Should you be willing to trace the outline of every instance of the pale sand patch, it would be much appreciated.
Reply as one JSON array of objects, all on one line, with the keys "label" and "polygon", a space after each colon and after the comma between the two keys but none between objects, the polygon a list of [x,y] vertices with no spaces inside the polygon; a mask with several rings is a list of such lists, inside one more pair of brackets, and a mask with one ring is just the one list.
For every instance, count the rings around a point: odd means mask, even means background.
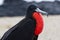
[{"label": "pale sand patch", "polygon": [[0,37],[2,37],[5,32],[16,24],[22,19],[25,17],[0,17]]},{"label": "pale sand patch", "polygon": [[[47,17],[48,16],[43,16],[44,18],[44,23],[45,23],[43,31],[39,36],[38,40],[60,40],[60,31],[59,33],[60,29],[60,15],[57,16],[56,14],[55,16],[51,16]],[[25,17],[0,17],[0,36],[1,38],[3,34],[10,28],[16,24],[22,19]]]}]

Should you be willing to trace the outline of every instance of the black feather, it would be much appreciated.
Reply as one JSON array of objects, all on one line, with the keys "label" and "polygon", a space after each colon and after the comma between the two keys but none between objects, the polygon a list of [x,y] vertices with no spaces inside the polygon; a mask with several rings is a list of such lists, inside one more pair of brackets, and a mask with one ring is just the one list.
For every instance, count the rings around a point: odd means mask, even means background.
[{"label": "black feather", "polygon": [[[25,19],[20,22],[16,25],[7,31],[3,36],[1,40],[32,40],[33,35],[35,26],[35,21],[31,19],[27,18],[28,19]],[[34,24],[34,25],[33,26],[33,24]]]}]

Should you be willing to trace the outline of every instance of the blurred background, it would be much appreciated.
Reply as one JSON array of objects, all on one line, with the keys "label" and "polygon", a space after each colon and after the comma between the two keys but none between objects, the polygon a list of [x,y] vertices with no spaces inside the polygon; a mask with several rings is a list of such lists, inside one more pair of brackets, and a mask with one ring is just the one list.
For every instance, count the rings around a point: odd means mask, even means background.
[{"label": "blurred background", "polygon": [[40,34],[38,40],[60,40],[60,31],[59,33],[60,27],[60,0],[0,0],[0,39],[6,31],[16,24],[21,20],[23,19],[26,13],[27,7],[31,4],[37,4],[41,10],[48,12],[49,16],[48,17],[44,15],[43,16],[45,25],[44,26],[43,32]]}]

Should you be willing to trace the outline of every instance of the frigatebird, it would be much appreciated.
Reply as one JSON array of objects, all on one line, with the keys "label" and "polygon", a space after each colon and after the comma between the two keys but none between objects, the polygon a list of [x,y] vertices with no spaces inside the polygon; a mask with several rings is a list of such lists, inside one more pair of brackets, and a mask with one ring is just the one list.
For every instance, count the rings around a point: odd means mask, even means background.
[{"label": "frigatebird", "polygon": [[27,9],[26,15],[24,19],[21,20],[21,21],[11,28],[6,32],[4,34],[2,38],[0,39],[3,40],[37,40],[39,34],[42,32],[44,24],[43,21],[42,13],[47,14],[47,13],[41,10],[35,5],[30,5]]}]

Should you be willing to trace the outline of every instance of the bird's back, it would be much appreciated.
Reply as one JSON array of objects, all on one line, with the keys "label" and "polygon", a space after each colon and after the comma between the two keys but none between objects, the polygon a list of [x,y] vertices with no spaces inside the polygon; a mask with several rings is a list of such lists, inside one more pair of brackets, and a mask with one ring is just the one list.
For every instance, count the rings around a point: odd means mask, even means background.
[{"label": "bird's back", "polygon": [[33,35],[35,27],[35,21],[34,20],[29,18],[26,18],[24,19],[13,27],[6,32],[1,39],[2,40],[32,40]]}]

